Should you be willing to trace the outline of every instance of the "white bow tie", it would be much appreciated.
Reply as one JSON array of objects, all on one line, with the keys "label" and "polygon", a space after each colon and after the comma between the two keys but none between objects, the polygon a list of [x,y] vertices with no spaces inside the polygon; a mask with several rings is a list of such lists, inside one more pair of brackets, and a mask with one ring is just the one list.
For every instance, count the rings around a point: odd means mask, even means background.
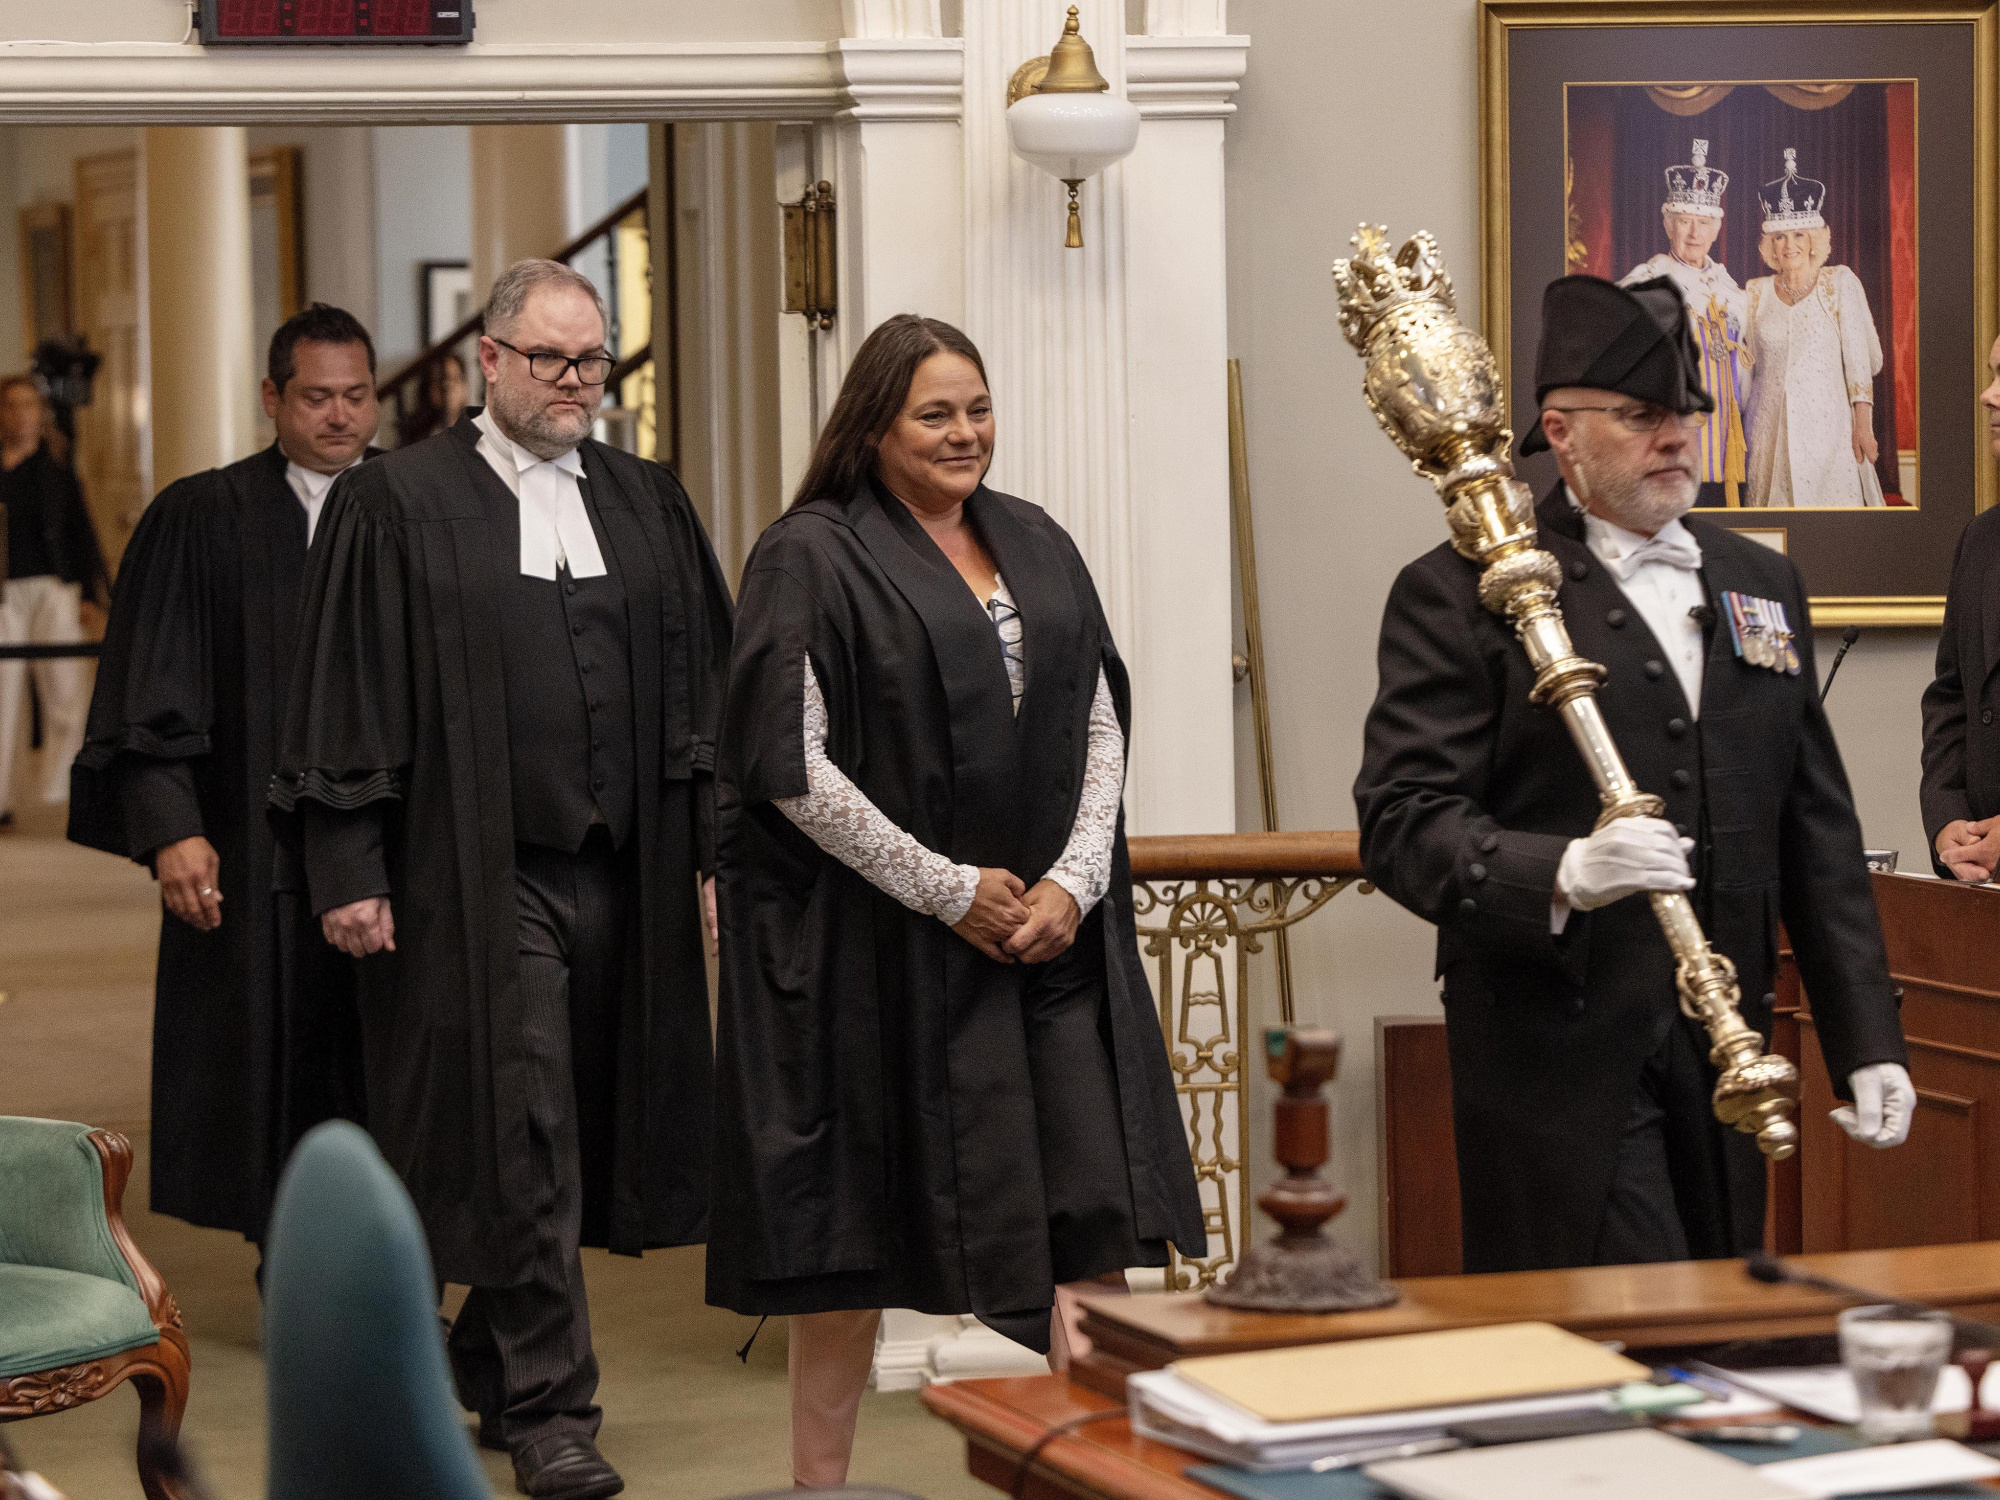
[{"label": "white bow tie", "polygon": [[1606,565],[1622,582],[1629,581],[1642,566],[1655,562],[1690,571],[1697,571],[1702,565],[1702,555],[1699,545],[1683,528],[1675,527],[1671,531],[1657,534],[1625,552],[1605,559]]}]

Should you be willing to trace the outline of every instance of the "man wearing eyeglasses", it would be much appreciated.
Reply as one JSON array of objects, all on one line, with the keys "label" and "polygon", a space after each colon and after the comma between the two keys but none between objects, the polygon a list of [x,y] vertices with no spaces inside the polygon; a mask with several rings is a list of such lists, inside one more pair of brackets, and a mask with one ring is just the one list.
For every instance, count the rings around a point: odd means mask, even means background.
[{"label": "man wearing eyeglasses", "polygon": [[[1560,477],[1537,508],[1540,543],[1564,568],[1559,600],[1578,653],[1608,668],[1596,702],[1640,789],[1664,801],[1662,817],[1618,819],[1599,830],[1597,789],[1556,711],[1532,702],[1533,671],[1510,626],[1479,602],[1479,566],[1443,545],[1402,570],[1388,598],[1378,652],[1380,680],[1355,789],[1367,878],[1438,928],[1468,1272],[1737,1256],[1762,1243],[1765,1167],[1753,1140],[1715,1121],[1706,1033],[1678,1010],[1673,956],[1650,909],[1649,892],[1687,891],[1711,943],[1737,967],[1746,1021],[1769,1038],[1779,923],[1784,923],[1810,997],[1815,1031],[1848,1135],[1877,1148],[1904,1140],[1915,1104],[1860,832],[1839,754],[1819,704],[1806,595],[1786,557],[1687,514],[1696,499],[1696,422],[1711,409],[1678,287],[1665,277],[1627,287],[1573,275],[1545,293],[1536,379],[1540,415],[1521,452],[1553,451]],[[1748,602],[1754,619],[1790,624],[1795,658],[1775,649],[1739,654],[1729,611]]]},{"label": "man wearing eyeglasses", "polygon": [[448,1340],[460,1400],[479,1415],[481,1443],[509,1450],[524,1494],[584,1500],[623,1488],[594,1443],[601,1419],[579,1244],[626,1252],[700,1241],[705,1231],[710,1064],[702,907],[712,944],[712,746],[730,632],[728,592],[687,497],[670,472],[588,438],[613,367],[602,304],[588,279],[553,261],[522,261],[495,282],[479,349],[489,404],[446,431],[341,479],[328,503],[304,594],[301,639],[272,797],[281,825],[301,839],[312,902],[330,942],[359,959],[371,1128],[419,1206],[439,1280],[471,1287]]}]

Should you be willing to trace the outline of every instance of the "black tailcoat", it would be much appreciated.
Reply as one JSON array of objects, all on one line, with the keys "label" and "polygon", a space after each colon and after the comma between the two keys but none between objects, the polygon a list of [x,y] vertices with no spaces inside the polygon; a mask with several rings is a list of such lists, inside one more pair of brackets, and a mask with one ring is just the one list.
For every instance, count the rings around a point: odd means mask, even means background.
[{"label": "black tailcoat", "polygon": [[[1355,789],[1367,878],[1436,927],[1450,1051],[1468,1272],[1587,1264],[1602,1219],[1620,1132],[1643,1064],[1679,1020],[1671,952],[1643,895],[1570,916],[1560,939],[1549,933],[1556,867],[1569,840],[1590,833],[1599,809],[1595,788],[1558,713],[1528,701],[1534,671],[1507,623],[1478,603],[1476,565],[1442,545],[1402,570],[1387,601],[1378,654],[1380,680]],[[1746,1022],[1768,1036],[1780,921],[1796,953],[1836,1094],[1845,1097],[1848,1074],[1867,1063],[1904,1061],[1904,1049],[1856,816],[1836,745],[1818,700],[1806,597],[1787,558],[1697,518],[1684,522],[1703,549],[1703,590],[1720,620],[1725,589],[1780,600],[1796,626],[1804,670],[1794,678],[1736,658],[1725,626],[1710,624],[1699,718],[1692,719],[1678,678],[1645,622],[1583,540],[1581,520],[1559,486],[1540,506],[1541,543],[1564,567],[1560,601],[1578,652],[1610,669],[1596,700],[1639,788],[1665,798],[1667,818],[1696,839],[1694,903],[1712,944],[1738,966]],[[1695,1255],[1726,1256],[1761,1242],[1763,1167],[1752,1138],[1717,1125],[1712,1180],[1689,1188],[1715,1222],[1690,1234]]]},{"label": "black tailcoat", "polygon": [[1982,820],[2000,813],[2000,724],[1996,724],[1995,668],[2000,666],[2000,510],[1976,516],[1963,530],[1956,553],[1937,652],[1935,677],[1922,699],[1923,730],[1921,811],[1929,846],[1925,853],[1941,876],[1950,874],[1935,858],[1936,838],[1946,825],[1956,820]]},{"label": "black tailcoat", "polygon": [[[905,508],[867,485],[849,500],[801,504],[763,533],[745,570],[718,771],[718,852],[722,955],[715,1194],[708,1261],[708,1300],[750,1314],[901,1305],[933,1312],[1011,1313],[1050,1305],[1053,1265],[1021,1011],[1025,968],[992,962],[935,918],[909,910],[813,843],[769,803],[809,791],[803,751],[803,663],[809,654],[829,706],[828,755],[893,823],[957,862],[1009,869],[1032,886],[1062,853],[1081,798],[1089,712],[1101,667],[1129,727],[1129,687],[1090,577],[1070,537],[1038,507],[981,487],[966,508],[1021,608],[1027,686],[1017,719],[997,635],[979,601]],[[1156,1011],[1138,958],[1122,825],[1108,894],[1088,921],[1103,921],[1106,1009],[1137,1235],[1204,1254],[1203,1219]]]},{"label": "black tailcoat", "polygon": [[[288,838],[300,805],[380,810],[397,948],[359,963],[371,1130],[413,1194],[442,1279],[480,1286],[512,1285],[525,1277],[539,1196],[526,1113],[506,690],[500,610],[520,563],[518,526],[496,525],[481,495],[491,476],[471,419],[343,477],[328,500],[305,586],[300,644],[271,800]],[[608,1139],[585,1139],[584,1241],[622,1253],[701,1240],[706,1214],[711,1077],[709,1024],[697,882],[712,832],[713,741],[729,638],[729,593],[687,497],[668,469],[589,440],[579,449],[613,569],[625,588],[637,746],[636,867]]]},{"label": "black tailcoat", "polygon": [[73,766],[69,838],[145,863],[162,844],[204,835],[219,853],[223,919],[217,931],[201,932],[163,911],[154,1014],[151,1179],[153,1208],[200,1225],[261,1237],[282,1165],[302,1132],[327,1117],[361,1114],[350,963],[325,943],[291,868],[280,868],[265,809],[296,631],[299,588],[307,557],[306,515],[286,479],[286,458],[276,445],[248,459],[175,482],[148,506],[123,556],[82,748]]}]

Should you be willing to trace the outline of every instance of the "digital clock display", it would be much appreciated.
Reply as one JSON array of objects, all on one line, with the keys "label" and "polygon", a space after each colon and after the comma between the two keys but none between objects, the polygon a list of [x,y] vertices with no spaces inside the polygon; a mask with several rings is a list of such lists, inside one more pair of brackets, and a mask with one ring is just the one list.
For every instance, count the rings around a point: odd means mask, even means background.
[{"label": "digital clock display", "polygon": [[323,45],[346,43],[441,43],[470,42],[472,34],[472,0],[203,0],[199,29],[204,43],[230,44],[303,43]]}]

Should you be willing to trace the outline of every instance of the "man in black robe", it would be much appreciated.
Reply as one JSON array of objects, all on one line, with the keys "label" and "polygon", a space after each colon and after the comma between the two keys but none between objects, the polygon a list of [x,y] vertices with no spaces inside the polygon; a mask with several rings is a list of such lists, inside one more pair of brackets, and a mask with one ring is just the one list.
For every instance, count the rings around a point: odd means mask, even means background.
[{"label": "man in black robe", "polygon": [[[1563,477],[1537,510],[1541,544],[1564,568],[1560,602],[1578,653],[1609,668],[1596,702],[1640,789],[1664,799],[1663,818],[1620,819],[1593,833],[1600,802],[1559,714],[1530,700],[1535,673],[1507,622],[1480,604],[1480,568],[1444,544],[1406,567],[1390,592],[1378,647],[1380,680],[1355,789],[1367,878],[1436,927],[1452,1077],[1467,1272],[1734,1256],[1762,1243],[1765,1167],[1753,1140],[1713,1119],[1707,1035],[1678,1010],[1673,959],[1645,893],[1687,891],[1711,943],[1737,967],[1745,1021],[1768,1037],[1780,922],[1789,934],[1810,999],[1815,1031],[1848,1133],[1874,1147],[1901,1143],[1915,1103],[1858,823],[1835,741],[1819,704],[1807,602],[1797,571],[1784,556],[1685,513],[1696,497],[1690,414],[1708,408],[1678,289],[1665,278],[1628,288],[1572,276],[1549,287],[1536,378],[1542,414],[1522,451],[1553,448]],[[1795,657],[1763,649],[1730,622],[1736,606],[1777,628],[1789,620]]]},{"label": "man in black robe", "polygon": [[623,1487],[593,1444],[601,1420],[578,1243],[627,1252],[700,1241],[705,1230],[711,1067],[698,872],[711,867],[714,727],[729,636],[728,592],[686,496],[669,471],[587,439],[610,368],[602,306],[588,280],[555,262],[522,261],[496,281],[479,350],[490,404],[449,431],[389,455],[336,486],[306,585],[301,642],[271,800],[301,837],[312,901],[329,937],[359,962],[370,1127],[417,1202],[439,1279],[472,1287],[449,1339],[460,1399],[481,1417],[482,1442],[510,1449],[525,1494],[584,1498]]},{"label": "man in black robe", "polygon": [[346,312],[316,303],[278,328],[269,346],[263,403],[278,432],[273,446],[235,464],[172,483],[149,506],[124,553],[82,751],[73,769],[69,838],[152,866],[164,901],[154,1014],[151,1203],[155,1210],[262,1241],[279,1172],[299,1136],[323,1119],[363,1117],[352,963],[326,943],[304,902],[296,865],[278,859],[265,808],[297,628],[297,602],[315,520],[335,476],[364,460],[378,421],[372,344],[363,326]]}]

